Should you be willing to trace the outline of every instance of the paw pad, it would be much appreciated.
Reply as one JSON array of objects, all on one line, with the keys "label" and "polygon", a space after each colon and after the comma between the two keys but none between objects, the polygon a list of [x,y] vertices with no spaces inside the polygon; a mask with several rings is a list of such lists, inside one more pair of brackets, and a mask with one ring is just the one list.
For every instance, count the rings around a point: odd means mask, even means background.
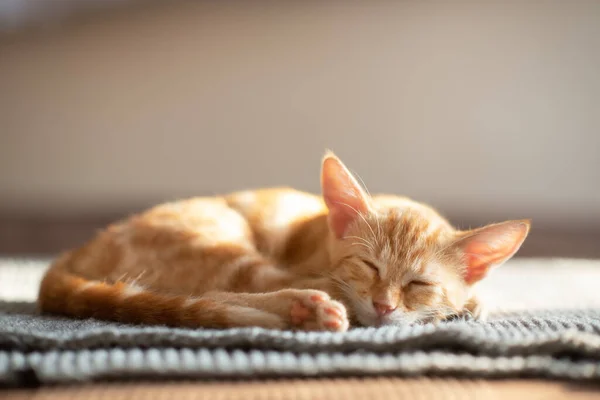
[{"label": "paw pad", "polygon": [[325,311],[326,314],[336,316],[341,317],[343,316],[341,312],[338,310],[334,308],[326,308]]},{"label": "paw pad", "polygon": [[342,323],[339,321],[335,321],[328,321],[324,323],[325,326],[333,330],[337,330],[341,327]]},{"label": "paw pad", "polygon": [[290,311],[290,319],[293,326],[303,330],[330,331],[344,331],[348,329],[349,324],[344,306],[340,303],[330,299],[326,293],[315,293],[315,291],[306,291],[303,293],[299,294],[293,302]]}]

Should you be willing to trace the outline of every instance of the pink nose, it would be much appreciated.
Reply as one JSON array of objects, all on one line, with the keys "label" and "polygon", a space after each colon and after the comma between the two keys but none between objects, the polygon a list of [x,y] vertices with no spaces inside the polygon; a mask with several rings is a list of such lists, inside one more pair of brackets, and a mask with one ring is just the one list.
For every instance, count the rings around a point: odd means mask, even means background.
[{"label": "pink nose", "polygon": [[380,303],[373,301],[373,305],[376,311],[380,316],[384,316],[393,312],[396,308],[396,307],[389,304]]}]

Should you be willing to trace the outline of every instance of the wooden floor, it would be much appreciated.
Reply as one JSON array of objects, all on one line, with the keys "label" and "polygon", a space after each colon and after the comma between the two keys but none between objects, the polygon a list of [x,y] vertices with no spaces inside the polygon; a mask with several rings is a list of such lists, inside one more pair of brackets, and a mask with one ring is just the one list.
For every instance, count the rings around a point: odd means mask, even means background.
[{"label": "wooden floor", "polygon": [[375,399],[379,400],[398,399],[412,400],[464,399],[509,400],[600,399],[600,383],[573,383],[527,380],[466,380],[417,378],[413,379],[393,378],[368,378],[361,379],[280,380],[276,381],[242,382],[180,382],[156,383],[148,382],[119,384],[115,383],[18,390],[8,390],[0,394],[1,399],[22,400],[30,399],[41,400],[76,399],[97,400],[126,400],[143,399],[158,400],[175,399],[179,400],[196,399],[225,400],[293,400],[328,400]]}]

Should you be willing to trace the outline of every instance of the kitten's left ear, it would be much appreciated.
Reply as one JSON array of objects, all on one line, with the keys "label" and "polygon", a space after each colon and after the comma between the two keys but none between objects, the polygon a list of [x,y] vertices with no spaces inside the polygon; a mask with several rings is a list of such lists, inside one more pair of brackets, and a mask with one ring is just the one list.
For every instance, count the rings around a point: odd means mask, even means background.
[{"label": "kitten's left ear", "polygon": [[457,248],[463,255],[466,266],[464,277],[466,283],[470,285],[475,283],[482,279],[487,275],[491,268],[500,265],[512,257],[519,249],[527,236],[531,224],[530,220],[519,220],[515,221],[508,221],[501,223],[489,225],[466,233],[466,236],[461,239],[452,246]]},{"label": "kitten's left ear", "polygon": [[340,159],[330,152],[325,155],[322,163],[321,180],[322,191],[324,200],[329,210],[328,218],[330,227],[332,231],[338,239],[343,237],[348,227],[359,215],[367,212],[369,208],[369,200],[368,196]]}]

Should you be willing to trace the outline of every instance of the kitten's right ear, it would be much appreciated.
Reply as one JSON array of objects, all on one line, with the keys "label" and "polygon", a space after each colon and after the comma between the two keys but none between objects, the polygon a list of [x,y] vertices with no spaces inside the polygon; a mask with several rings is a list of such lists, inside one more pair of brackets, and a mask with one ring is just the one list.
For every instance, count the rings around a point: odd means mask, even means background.
[{"label": "kitten's right ear", "polygon": [[322,162],[321,179],[322,192],[324,200],[329,210],[329,223],[330,227],[337,238],[342,238],[348,227],[360,214],[368,212],[369,206],[369,200],[367,195],[359,184],[339,158],[335,156],[332,152],[327,152]]}]

